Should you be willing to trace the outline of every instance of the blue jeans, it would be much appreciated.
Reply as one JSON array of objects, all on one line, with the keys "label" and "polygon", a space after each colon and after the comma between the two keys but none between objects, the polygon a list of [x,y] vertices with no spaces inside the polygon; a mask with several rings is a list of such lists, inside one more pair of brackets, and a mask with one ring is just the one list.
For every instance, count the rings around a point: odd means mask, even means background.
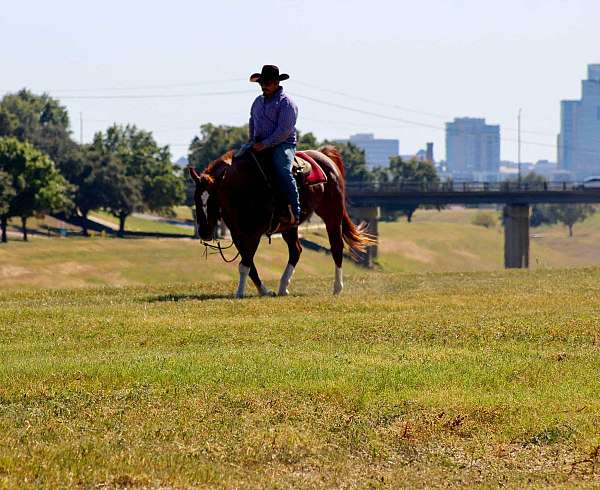
[{"label": "blue jeans", "polygon": [[291,169],[294,159],[296,145],[288,143],[282,143],[273,147],[273,164],[277,183],[277,187],[286,197],[289,204],[291,204],[292,210],[295,214],[298,220],[300,216],[300,207],[299,196],[296,181],[292,174]]}]

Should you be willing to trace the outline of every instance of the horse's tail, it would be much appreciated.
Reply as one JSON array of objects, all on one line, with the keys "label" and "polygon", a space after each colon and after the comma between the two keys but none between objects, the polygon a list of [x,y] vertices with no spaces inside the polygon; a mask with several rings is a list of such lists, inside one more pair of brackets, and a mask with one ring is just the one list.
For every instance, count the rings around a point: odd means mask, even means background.
[{"label": "horse's tail", "polygon": [[366,232],[368,224],[364,222],[359,225],[355,225],[349,216],[346,204],[345,187],[345,166],[340,152],[333,145],[326,145],[318,150],[328,157],[334,162],[340,173],[341,177],[340,181],[342,194],[342,236],[344,240],[354,254],[360,252],[365,253],[367,246],[373,245],[377,243],[376,237]]}]

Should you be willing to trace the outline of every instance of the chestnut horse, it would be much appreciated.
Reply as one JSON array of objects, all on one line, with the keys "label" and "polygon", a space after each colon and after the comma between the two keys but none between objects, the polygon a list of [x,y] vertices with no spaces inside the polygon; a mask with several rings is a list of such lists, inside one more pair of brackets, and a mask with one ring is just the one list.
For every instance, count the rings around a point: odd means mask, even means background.
[{"label": "chestnut horse", "polygon": [[[211,241],[218,219],[222,218],[230,231],[233,242],[241,257],[239,268],[239,282],[236,297],[244,297],[248,275],[252,280],[261,296],[275,296],[261,280],[254,264],[254,257],[262,236],[269,231],[274,211],[272,184],[274,180],[267,177],[270,167],[270,155],[268,151],[250,153],[251,150],[235,158],[232,150],[210,164],[200,175],[193,167],[189,167],[190,175],[196,186],[194,197],[196,208],[196,216],[200,237],[206,241]],[[327,178],[326,183],[299,186],[301,209],[300,223],[304,221],[315,212],[325,222],[335,267],[334,295],[340,294],[343,288],[342,269],[344,240],[354,252],[364,252],[367,245],[372,244],[374,239],[364,232],[364,225],[356,226],[351,220],[346,207],[344,165],[340,153],[332,146],[325,146],[317,151],[311,150],[305,152],[321,166]],[[280,280],[278,295],[287,295],[290,282],[302,251],[296,226],[284,225],[278,229],[289,248],[289,261]]]}]

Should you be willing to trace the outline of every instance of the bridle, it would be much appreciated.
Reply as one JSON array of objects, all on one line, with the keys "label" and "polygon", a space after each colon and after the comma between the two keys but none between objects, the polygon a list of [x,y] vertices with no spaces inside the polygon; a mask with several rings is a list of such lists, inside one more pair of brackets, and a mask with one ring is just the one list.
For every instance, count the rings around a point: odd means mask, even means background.
[{"label": "bridle", "polygon": [[[220,240],[214,240],[213,238],[212,242],[216,242],[216,245],[205,240],[201,240],[201,244],[205,247],[203,256],[208,260],[209,249],[215,250],[219,253],[221,257],[226,263],[230,263],[236,260],[240,255],[239,251],[232,259],[227,259],[225,256],[224,251],[230,249],[234,244],[233,240],[228,246],[222,246]],[[208,205],[203,202],[203,211],[207,217],[208,215]]]}]

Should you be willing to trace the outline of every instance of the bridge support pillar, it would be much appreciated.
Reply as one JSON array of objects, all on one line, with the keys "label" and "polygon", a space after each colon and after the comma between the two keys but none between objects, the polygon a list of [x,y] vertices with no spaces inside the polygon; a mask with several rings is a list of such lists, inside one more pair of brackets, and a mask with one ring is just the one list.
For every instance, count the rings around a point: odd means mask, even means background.
[{"label": "bridge support pillar", "polygon": [[505,268],[529,268],[529,214],[530,210],[528,204],[509,204],[504,206],[503,215],[503,220],[505,232],[504,252],[505,264]]},{"label": "bridge support pillar", "polygon": [[[380,217],[380,207],[354,207],[350,209],[350,214],[355,223],[359,224],[363,222],[367,223],[366,232],[374,236],[377,241],[378,239],[378,221]],[[373,268],[374,262],[378,254],[378,246],[377,242],[373,245],[366,248],[368,249],[363,253],[358,254],[359,264],[369,268]]]}]

